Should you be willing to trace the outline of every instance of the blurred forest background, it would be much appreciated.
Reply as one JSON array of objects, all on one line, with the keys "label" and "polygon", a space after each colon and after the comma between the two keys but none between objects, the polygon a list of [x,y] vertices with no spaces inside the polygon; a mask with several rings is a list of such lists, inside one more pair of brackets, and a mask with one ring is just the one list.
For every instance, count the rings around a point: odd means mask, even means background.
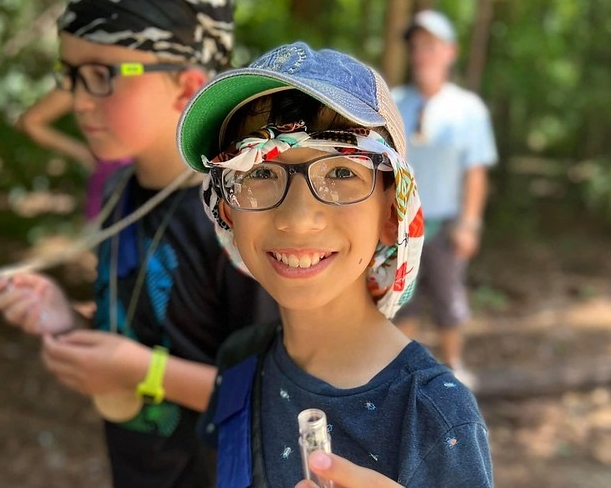
[{"label": "blurred forest background", "polygon": [[[611,484],[611,346],[611,88],[611,2],[607,0],[236,0],[237,43],[232,64],[239,67],[278,44],[302,38],[314,47],[333,47],[353,54],[379,69],[391,86],[406,81],[406,49],[402,35],[412,13],[423,8],[437,8],[454,21],[462,48],[455,73],[457,83],[479,92],[491,111],[501,161],[491,172],[492,184],[482,251],[472,264],[469,280],[476,317],[468,339],[467,360],[488,387],[479,397],[491,431],[497,487],[608,488]],[[55,21],[64,3],[58,0],[0,0],[0,266],[18,260],[53,236],[76,236],[82,227],[86,173],[79,164],[35,146],[12,126],[20,113],[54,85],[50,74],[57,52]],[[16,454],[0,463],[0,487],[108,487],[108,476],[96,418],[86,400],[54,385],[37,361],[37,342],[0,325],[0,380],[4,385],[0,400],[0,451]],[[75,299],[88,299],[88,279],[71,267],[57,269],[58,277],[70,285]],[[58,125],[71,133],[79,134],[71,118],[66,116]]]},{"label": "blurred forest background", "polygon": [[[405,46],[401,36],[412,10],[431,6],[444,11],[455,22],[460,38],[461,52],[455,75],[458,82],[481,93],[492,113],[501,159],[493,173],[494,189],[489,210],[489,232],[517,235],[521,238],[542,237],[542,223],[550,219],[583,224],[583,219],[608,227],[611,217],[611,95],[611,3],[606,0],[461,0],[414,1],[406,0],[236,0],[237,44],[233,63],[239,66],[280,43],[302,38],[316,47],[330,46],[350,52],[378,68],[392,86],[406,79]],[[0,205],[0,223],[6,224],[7,203],[18,201],[24,192],[49,190],[74,196],[81,204],[84,175],[79,166],[36,147],[11,127],[19,113],[52,86],[51,69],[56,58],[57,46],[54,22],[63,2],[58,0],[0,0],[0,167],[2,172],[0,191],[9,198]],[[15,236],[33,241],[46,231],[45,224],[68,226],[80,213],[68,211],[67,201],[55,200],[68,215],[40,212],[41,219],[34,218],[23,224],[11,223]],[[66,129],[77,132],[68,116],[62,123]]]}]

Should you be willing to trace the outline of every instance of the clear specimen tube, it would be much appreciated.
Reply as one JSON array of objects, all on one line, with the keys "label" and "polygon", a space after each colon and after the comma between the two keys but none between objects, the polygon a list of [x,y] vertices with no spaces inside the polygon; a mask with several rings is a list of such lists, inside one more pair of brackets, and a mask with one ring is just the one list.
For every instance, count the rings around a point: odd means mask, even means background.
[{"label": "clear specimen tube", "polygon": [[321,488],[332,488],[333,485],[331,481],[320,478],[314,473],[310,471],[307,461],[309,454],[318,449],[331,454],[331,437],[328,432],[326,415],[323,411],[319,409],[312,408],[304,410],[298,415],[299,435],[299,443],[301,447],[301,453],[305,478],[314,481]]}]

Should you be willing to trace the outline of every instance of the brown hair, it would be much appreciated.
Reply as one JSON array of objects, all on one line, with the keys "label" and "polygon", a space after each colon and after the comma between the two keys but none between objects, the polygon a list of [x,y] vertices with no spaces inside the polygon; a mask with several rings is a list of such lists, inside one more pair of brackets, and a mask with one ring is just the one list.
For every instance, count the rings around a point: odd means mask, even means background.
[{"label": "brown hair", "polygon": [[[283,91],[260,97],[246,104],[235,112],[227,123],[222,142],[222,148],[226,148],[231,143],[247,135],[254,130],[271,123],[278,125],[299,121],[303,121],[310,131],[334,130],[361,127],[308,95],[295,89],[288,89]],[[376,127],[375,130],[394,148],[393,141],[385,127]]]},{"label": "brown hair", "polygon": [[[222,137],[221,149],[225,149],[232,143],[244,137],[267,124],[272,123],[278,125],[299,121],[303,121],[310,131],[336,130],[359,127],[361,126],[344,117],[310,96],[295,89],[289,89],[260,97],[239,108],[228,121]],[[394,148],[393,140],[384,126],[374,128],[376,132],[380,134],[390,146]],[[382,172],[385,190],[394,183],[394,172]]]}]

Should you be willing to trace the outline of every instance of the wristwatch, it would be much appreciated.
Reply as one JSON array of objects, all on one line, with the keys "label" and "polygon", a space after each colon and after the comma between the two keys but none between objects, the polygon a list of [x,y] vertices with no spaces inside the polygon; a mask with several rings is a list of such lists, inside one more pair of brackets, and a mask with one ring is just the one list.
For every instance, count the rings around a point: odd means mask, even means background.
[{"label": "wristwatch", "polygon": [[163,400],[165,395],[165,391],[163,387],[163,381],[168,355],[168,350],[164,347],[156,345],[153,349],[151,360],[145,379],[137,385],[136,392],[145,404],[160,404]]}]

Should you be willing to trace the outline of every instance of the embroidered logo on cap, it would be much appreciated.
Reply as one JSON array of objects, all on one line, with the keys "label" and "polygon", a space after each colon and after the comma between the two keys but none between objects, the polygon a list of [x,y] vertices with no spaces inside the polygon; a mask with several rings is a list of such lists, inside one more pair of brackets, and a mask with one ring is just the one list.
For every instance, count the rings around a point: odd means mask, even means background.
[{"label": "embroidered logo on cap", "polygon": [[265,56],[254,63],[249,67],[287,73],[291,74],[298,70],[307,57],[306,52],[299,47],[291,46],[292,47],[278,49],[273,51],[267,56]]}]

